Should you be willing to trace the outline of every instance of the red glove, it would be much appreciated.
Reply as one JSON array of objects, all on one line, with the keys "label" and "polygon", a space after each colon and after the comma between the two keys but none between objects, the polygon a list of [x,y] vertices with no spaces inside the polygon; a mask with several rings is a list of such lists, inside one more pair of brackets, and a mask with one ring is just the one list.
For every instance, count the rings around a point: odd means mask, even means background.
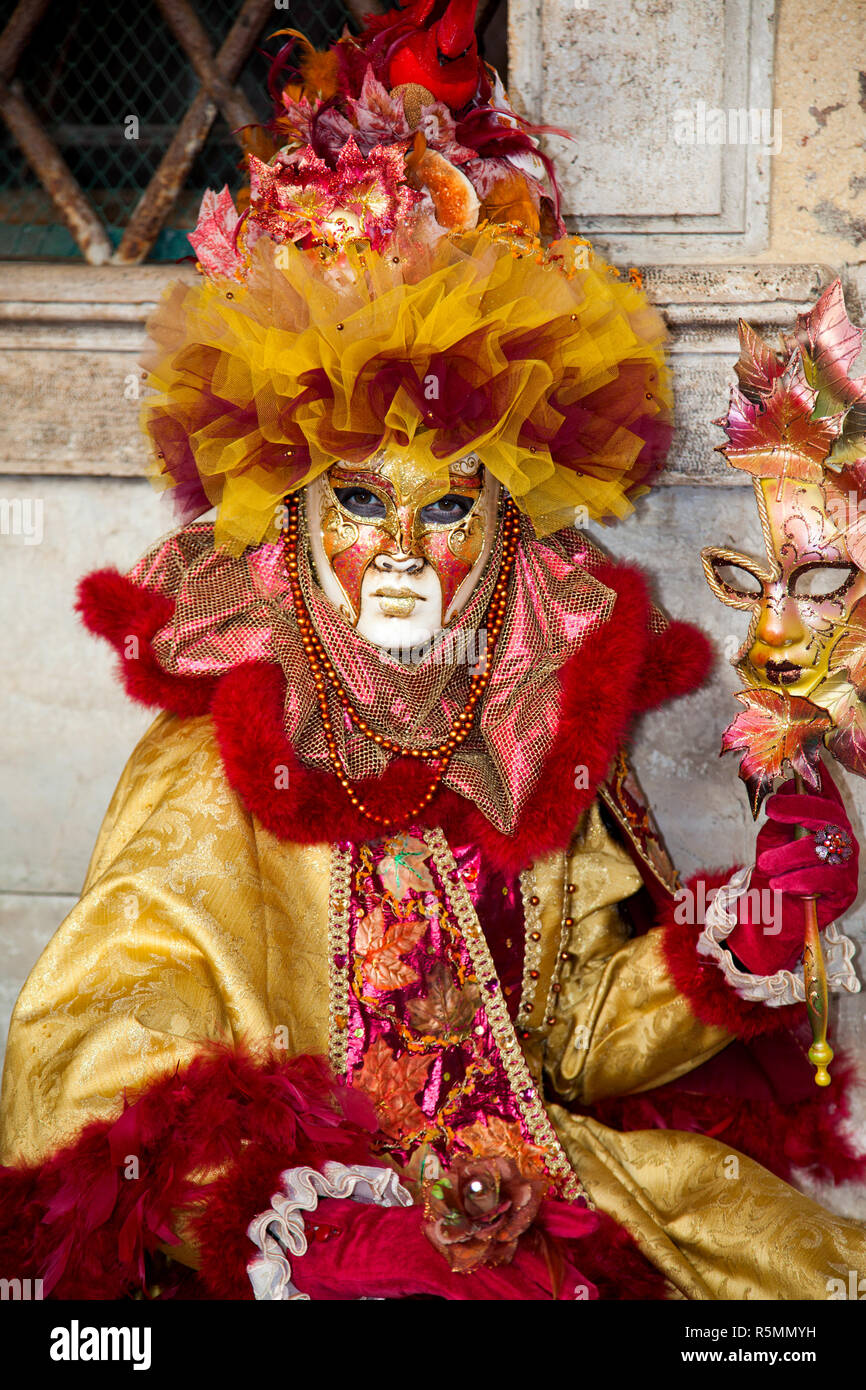
[{"label": "red glove", "polygon": [[[815,894],[819,928],[827,927],[848,909],[857,895],[859,847],[840,796],[827,768],[821,764],[821,793],[798,793],[792,779],[766,801],[767,820],[757,836],[756,859],[748,893],[738,902],[738,923],[726,941],[734,956],[752,973],[761,975],[792,968],[802,955],[805,926],[804,896]],[[795,837],[795,827],[802,826],[810,833],[799,839]],[[831,834],[814,835],[829,828]]]}]

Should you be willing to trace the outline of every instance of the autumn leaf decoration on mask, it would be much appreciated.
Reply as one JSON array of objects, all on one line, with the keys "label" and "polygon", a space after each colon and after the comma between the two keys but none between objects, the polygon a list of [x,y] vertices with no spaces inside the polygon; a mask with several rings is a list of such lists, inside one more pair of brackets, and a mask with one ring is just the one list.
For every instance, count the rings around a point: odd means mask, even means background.
[{"label": "autumn leaf decoration on mask", "polygon": [[825,739],[829,751],[846,767],[862,776],[866,774],[866,706],[863,699],[863,692],[849,681],[844,671],[839,671],[825,680],[816,695],[832,721],[832,727]]},{"label": "autumn leaf decoration on mask", "polygon": [[838,671],[846,671],[852,684],[861,692],[866,686],[866,600],[861,600],[852,611],[847,625],[847,629],[834,648],[831,665]]},{"label": "autumn leaf decoration on mask", "polygon": [[740,774],[748,790],[752,813],[756,817],[764,800],[787,764],[814,790],[819,790],[818,758],[825,734],[833,727],[829,717],[809,701],[766,690],[752,690],[737,693],[736,698],[745,706],[724,733],[721,752],[741,751]]},{"label": "autumn leaf decoration on mask", "polygon": [[799,351],[794,353],[783,374],[774,378],[767,376],[765,389],[759,401],[753,403],[741,390],[733,389],[729,413],[724,422],[729,442],[722,450],[731,465],[757,476],[799,479],[818,483],[823,476],[823,463],[841,430],[843,415],[835,415],[820,419],[812,419],[818,391],[810,387],[806,378],[802,356]]},{"label": "autumn leaf decoration on mask", "polygon": [[732,388],[728,415],[714,422],[728,434],[728,443],[718,448],[732,466],[761,477],[785,477],[820,483],[825,470],[866,464],[866,378],[850,378],[849,372],[860,351],[862,332],[848,319],[840,280],[832,283],[809,312],[798,316],[795,333],[783,336],[781,352],[763,340],[744,320],[739,320],[740,357],[735,367],[738,385]]}]

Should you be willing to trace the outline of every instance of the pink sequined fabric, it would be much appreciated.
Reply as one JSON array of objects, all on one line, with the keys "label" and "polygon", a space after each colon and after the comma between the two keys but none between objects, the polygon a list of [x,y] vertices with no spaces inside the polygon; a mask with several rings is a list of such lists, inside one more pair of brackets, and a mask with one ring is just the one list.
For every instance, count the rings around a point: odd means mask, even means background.
[{"label": "pink sequined fabric", "polygon": [[[525,520],[510,585],[507,615],[493,658],[493,670],[476,727],[448,763],[442,783],[478,806],[498,831],[511,834],[537,782],[553,741],[558,717],[558,670],[611,614],[616,595],[594,578],[587,567],[602,558],[589,541],[570,530],[539,541]],[[285,729],[299,757],[307,766],[329,767],[328,753],[312,680],[296,626],[279,543],[264,544],[237,558],[213,549],[212,527],[195,523],[163,542],[139,563],[129,577],[176,598],[175,618],[155,636],[154,652],[162,667],[173,674],[195,676],[219,674],[244,661],[278,660],[286,674]],[[502,544],[498,542],[478,589],[454,625],[423,659],[405,664],[360,638],[319,590],[304,546],[299,548],[301,581],[317,631],[356,707],[373,728],[409,746],[432,747],[446,737],[469,694],[472,661],[485,650],[482,622],[499,566]],[[332,697],[332,719],[342,761],[350,778],[358,781],[381,774],[392,755],[362,736]]]}]

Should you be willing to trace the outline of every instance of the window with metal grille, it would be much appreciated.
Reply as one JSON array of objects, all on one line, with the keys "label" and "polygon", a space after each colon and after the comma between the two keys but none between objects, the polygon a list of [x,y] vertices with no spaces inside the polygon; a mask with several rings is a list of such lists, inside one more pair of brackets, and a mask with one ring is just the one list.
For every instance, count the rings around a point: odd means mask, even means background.
[{"label": "window with metal grille", "polygon": [[270,115],[266,84],[269,58],[285,40],[270,37],[285,27],[301,30],[317,47],[324,47],[377,4],[335,0],[221,0],[139,0],[133,5],[119,5],[110,0],[21,0],[0,3],[0,259],[86,259],[92,262],[172,261],[191,253],[185,233],[194,226],[203,190],[227,183],[234,192],[243,181],[242,151],[232,131],[250,121],[263,121]]}]

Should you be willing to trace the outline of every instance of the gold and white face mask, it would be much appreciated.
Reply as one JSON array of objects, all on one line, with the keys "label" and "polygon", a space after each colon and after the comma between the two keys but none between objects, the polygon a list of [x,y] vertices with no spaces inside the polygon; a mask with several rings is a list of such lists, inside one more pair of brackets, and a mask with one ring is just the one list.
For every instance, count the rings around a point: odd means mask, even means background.
[{"label": "gold and white face mask", "polygon": [[808,699],[827,677],[831,656],[838,639],[846,632],[853,608],[866,594],[866,575],[853,560],[848,541],[849,531],[859,529],[858,494],[837,485],[829,475],[819,483],[773,478],[755,478],[754,486],[767,557],[760,562],[732,550],[710,547],[701,552],[706,579],[716,596],[731,608],[754,611],[745,643],[734,659],[734,665],[749,686],[778,690]]},{"label": "gold and white face mask", "polygon": [[365,466],[336,464],[305,489],[307,527],[316,575],[324,593],[362,637],[383,649],[404,650],[424,646],[458,617],[478,585],[495,538],[500,488],[474,453],[452,465],[449,474],[432,478],[406,457],[388,453]]}]

